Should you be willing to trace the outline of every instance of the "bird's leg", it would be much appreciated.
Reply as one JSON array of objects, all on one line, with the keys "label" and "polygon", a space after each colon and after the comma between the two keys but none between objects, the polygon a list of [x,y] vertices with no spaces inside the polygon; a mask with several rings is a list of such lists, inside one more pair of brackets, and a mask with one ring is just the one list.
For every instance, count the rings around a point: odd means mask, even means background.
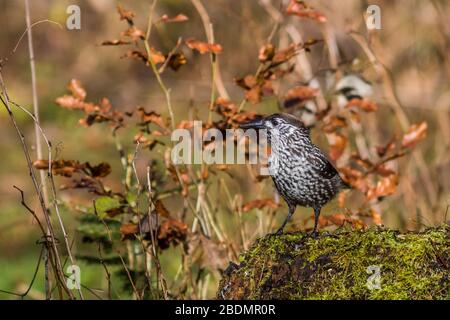
[{"label": "bird's leg", "polygon": [[284,228],[291,218],[295,211],[296,207],[295,205],[288,205],[289,207],[289,212],[283,223],[279,229],[278,229],[276,233],[277,235],[281,235],[283,232]]},{"label": "bird's leg", "polygon": [[313,238],[317,238],[318,234],[317,228],[318,226],[318,222],[321,209],[316,207],[314,209],[314,228],[311,235],[312,235]]}]

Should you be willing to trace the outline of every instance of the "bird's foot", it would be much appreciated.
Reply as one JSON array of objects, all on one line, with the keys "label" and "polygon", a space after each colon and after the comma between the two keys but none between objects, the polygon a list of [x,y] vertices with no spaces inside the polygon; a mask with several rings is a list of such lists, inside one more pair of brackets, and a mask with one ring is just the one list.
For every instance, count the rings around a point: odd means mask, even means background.
[{"label": "bird's foot", "polygon": [[279,236],[283,234],[283,228],[278,229],[276,232],[270,233],[267,235],[269,236]]},{"label": "bird's foot", "polygon": [[313,230],[310,235],[313,239],[317,239],[319,234],[317,230]]}]

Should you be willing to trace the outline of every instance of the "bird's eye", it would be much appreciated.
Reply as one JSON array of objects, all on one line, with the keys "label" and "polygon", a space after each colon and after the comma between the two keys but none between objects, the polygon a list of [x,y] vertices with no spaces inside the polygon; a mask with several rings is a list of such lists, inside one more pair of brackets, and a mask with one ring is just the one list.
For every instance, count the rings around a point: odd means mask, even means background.
[{"label": "bird's eye", "polygon": [[274,126],[277,126],[280,122],[279,123],[278,119],[272,119],[272,121],[271,121]]}]

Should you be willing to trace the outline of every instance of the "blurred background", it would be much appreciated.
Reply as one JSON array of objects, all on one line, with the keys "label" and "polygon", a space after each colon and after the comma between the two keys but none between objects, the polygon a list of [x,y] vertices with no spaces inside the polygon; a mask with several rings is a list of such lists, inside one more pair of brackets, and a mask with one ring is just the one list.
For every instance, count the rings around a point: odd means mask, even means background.
[{"label": "blurred background", "polygon": [[[315,20],[283,15],[288,1],[274,0],[211,0],[202,1],[212,23],[216,42],[222,45],[223,51],[218,56],[223,82],[231,100],[238,103],[244,98],[244,91],[233,80],[255,72],[259,66],[258,53],[273,31],[278,18],[282,19],[271,41],[280,48],[287,47],[297,34],[303,40],[323,38],[323,34],[333,34],[337,47],[339,68],[344,72],[356,73],[372,84],[372,98],[380,109],[361,120],[362,135],[373,141],[372,145],[385,144],[391,136],[403,131],[392,106],[397,103],[411,124],[426,121],[428,125],[427,138],[416,146],[413,153],[420,152],[420,157],[410,155],[394,164],[401,178],[396,192],[379,206],[383,226],[404,230],[415,230],[443,223],[450,200],[450,48],[449,3],[445,1],[364,1],[352,0],[330,1],[311,0],[307,3],[328,17],[326,27],[320,27]],[[151,71],[138,61],[120,58],[126,51],[120,46],[101,46],[102,41],[117,39],[127,24],[119,19],[116,8],[119,2],[111,0],[59,1],[44,0],[30,2],[31,21],[52,20],[61,24],[42,22],[32,28],[41,124],[55,148],[57,159],[75,159],[97,163],[107,160],[112,165],[112,173],[106,180],[111,188],[121,189],[122,168],[110,131],[98,124],[88,128],[78,125],[80,114],[60,108],[55,103],[56,98],[66,93],[67,83],[73,78],[80,80],[87,92],[87,101],[96,101],[107,96],[115,108],[124,111],[139,106],[167,115],[164,95]],[[15,292],[25,291],[33,276],[40,250],[40,232],[32,217],[20,204],[20,195],[13,185],[24,190],[27,203],[38,211],[38,202],[33,191],[20,143],[4,107],[0,111],[0,153],[2,157],[0,174],[0,289]],[[28,47],[26,35],[19,41],[26,28],[24,0],[0,1],[0,10],[2,18],[0,56],[2,60],[2,75],[12,100],[32,111],[32,93]],[[183,47],[187,63],[177,71],[167,69],[162,76],[171,94],[176,119],[188,119],[188,109],[194,105],[200,117],[208,109],[211,92],[211,62],[208,55],[200,55]],[[166,54],[175,46],[179,37],[207,40],[201,18],[190,0],[159,0],[154,16],[185,14],[190,19],[186,22],[159,24],[152,30],[151,44]],[[257,185],[249,179],[245,168],[231,168],[232,178],[228,178],[229,188],[246,202],[259,198],[274,197],[270,180]],[[381,29],[372,31],[370,41],[372,52],[388,72],[378,72],[372,58],[349,32],[353,30],[367,37],[364,15],[369,4],[377,4],[381,9]],[[326,70],[333,69],[325,43],[317,43],[306,54],[313,75],[326,82]],[[102,264],[90,264],[80,261],[83,272],[82,281],[86,286],[98,289],[101,296],[106,284]],[[124,1],[120,4],[136,13],[134,20],[141,30],[146,30],[150,1]],[[35,160],[33,120],[16,108],[14,112],[30,146]],[[280,97],[289,87],[309,82],[308,74],[294,71],[275,88]],[[67,16],[66,9],[70,4],[78,4],[81,10],[81,30],[68,30],[65,26]],[[268,114],[279,110],[277,98],[269,97],[256,105],[246,103],[245,108],[261,114]],[[62,191],[58,195],[64,203],[88,204],[91,200],[80,192]],[[75,237],[78,213],[65,206],[63,216],[68,234]],[[45,299],[42,267],[27,298]],[[175,276],[179,267],[170,254],[161,254],[168,278]],[[269,214],[263,210],[244,212],[242,219],[250,225],[258,225],[260,215]],[[304,220],[313,214],[307,209],[298,209],[291,230],[302,228]],[[212,297],[220,277],[216,274],[212,278],[202,297]],[[162,156],[161,150],[140,155],[140,168],[145,170],[145,163],[151,158]],[[164,202],[169,211],[176,213],[182,209],[182,199]],[[235,247],[237,252],[248,247],[255,238],[270,230],[261,231]],[[234,219],[228,212],[221,216],[230,231],[237,227]],[[312,136],[325,150],[328,146],[321,132],[313,129]],[[74,241],[73,250],[78,254],[84,254],[84,244]],[[212,200],[220,201],[220,187],[210,189]],[[275,217],[279,222],[283,218],[286,208],[283,202]],[[336,203],[331,203],[324,212],[343,211]],[[115,298],[131,297],[130,292],[117,292]],[[13,299],[18,297],[0,292],[0,299]],[[124,147],[132,153],[134,146],[124,142]],[[56,177],[57,185],[64,183],[64,178]]]}]

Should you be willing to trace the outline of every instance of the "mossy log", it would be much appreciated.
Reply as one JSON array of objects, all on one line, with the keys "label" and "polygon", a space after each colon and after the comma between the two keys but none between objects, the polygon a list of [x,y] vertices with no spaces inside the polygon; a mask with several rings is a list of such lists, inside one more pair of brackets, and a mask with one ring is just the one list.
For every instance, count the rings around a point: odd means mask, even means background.
[{"label": "mossy log", "polygon": [[375,227],[364,230],[339,230],[329,234],[321,234],[316,240],[301,233],[292,233],[279,236],[269,235],[256,241],[252,247],[240,256],[239,265],[231,263],[225,271],[217,293],[217,299],[450,299],[450,283],[449,279],[450,267],[449,249],[450,239],[450,225],[444,225],[439,227],[431,228],[419,233],[410,232],[402,234],[397,231]]}]

